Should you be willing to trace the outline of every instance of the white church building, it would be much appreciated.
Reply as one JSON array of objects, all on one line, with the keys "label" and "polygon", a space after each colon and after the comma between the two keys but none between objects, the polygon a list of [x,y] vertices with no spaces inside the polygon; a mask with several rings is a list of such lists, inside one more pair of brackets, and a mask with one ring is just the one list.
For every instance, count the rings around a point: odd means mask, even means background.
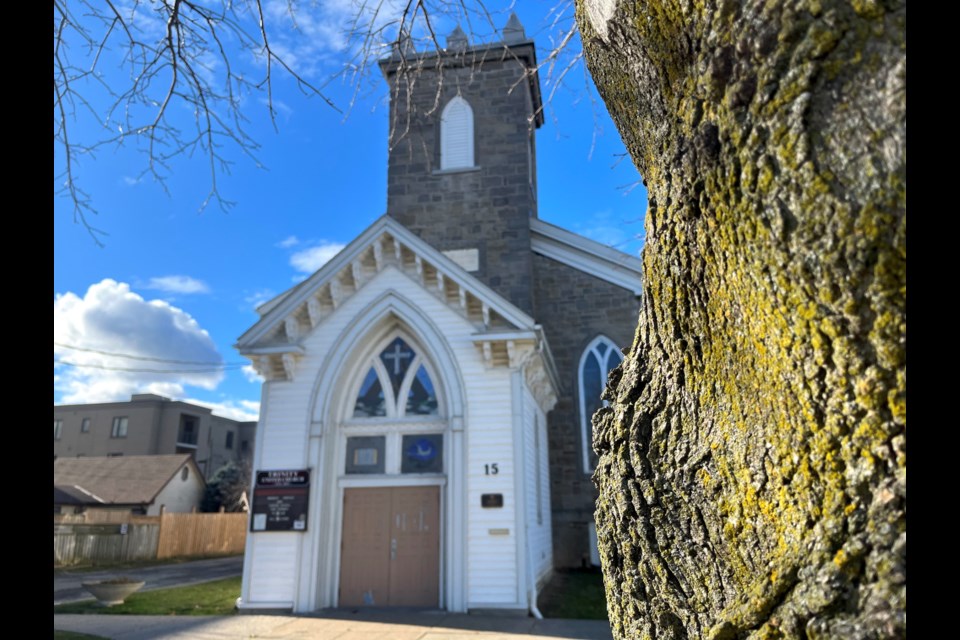
[{"label": "white church building", "polygon": [[[471,47],[459,30],[449,40],[447,53],[418,54],[422,68],[415,88],[398,93],[399,55],[380,62],[394,95],[391,116],[413,124],[390,148],[387,212],[309,278],[259,308],[260,320],[238,339],[237,347],[265,378],[255,450],[253,495],[240,609],[306,612],[329,607],[414,607],[458,612],[493,609],[527,611],[555,566],[574,566],[589,561],[594,490],[590,481],[589,416],[600,405],[599,389],[632,337],[640,292],[639,260],[537,219],[534,131],[542,122],[534,48],[514,16],[503,31],[503,43]],[[440,84],[441,108],[431,111]]]}]

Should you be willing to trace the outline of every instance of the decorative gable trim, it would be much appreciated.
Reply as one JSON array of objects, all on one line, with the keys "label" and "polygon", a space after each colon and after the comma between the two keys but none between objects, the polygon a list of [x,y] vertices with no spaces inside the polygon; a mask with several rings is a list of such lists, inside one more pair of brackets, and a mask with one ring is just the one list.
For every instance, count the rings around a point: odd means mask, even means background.
[{"label": "decorative gable trim", "polygon": [[641,292],[642,261],[638,258],[626,254],[584,237],[532,217],[531,222],[531,245],[534,252],[562,263],[615,285],[628,290],[639,296]]},{"label": "decorative gable trim", "polygon": [[532,331],[474,333],[473,341],[482,355],[487,368],[506,367],[510,369],[519,369],[523,372],[526,382],[542,411],[547,414],[558,402],[559,381],[549,347],[541,327],[537,325]]},{"label": "decorative gable trim", "polygon": [[307,280],[270,302],[269,309],[259,321],[241,337],[235,347],[245,356],[251,357],[260,375],[268,380],[291,379],[296,359],[284,358],[285,354],[303,354],[301,342],[341,305],[381,271],[391,266],[408,276],[475,325],[480,332],[531,329],[535,326],[534,320],[467,272],[452,260],[434,249],[390,217],[384,216]]}]

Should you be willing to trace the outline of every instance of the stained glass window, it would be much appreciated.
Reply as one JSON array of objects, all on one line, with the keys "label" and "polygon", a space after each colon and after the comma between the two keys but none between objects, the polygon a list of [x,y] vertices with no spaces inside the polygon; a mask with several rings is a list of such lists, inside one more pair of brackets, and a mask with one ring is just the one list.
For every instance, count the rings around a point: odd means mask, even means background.
[{"label": "stained glass window", "polygon": [[352,418],[420,416],[431,416],[439,414],[438,394],[434,382],[422,357],[402,338],[395,337],[375,356],[362,382],[354,403]]},{"label": "stained glass window", "polygon": [[354,417],[377,417],[386,415],[386,410],[384,396],[380,381],[374,368],[371,367],[366,376],[363,382],[355,404],[354,413]]},{"label": "stained glass window", "polygon": [[404,435],[402,439],[402,452],[401,473],[441,473],[443,469],[443,434],[427,434],[425,435]]},{"label": "stained glass window", "polygon": [[385,467],[385,452],[386,438],[382,436],[374,436],[372,437],[348,437],[346,444],[346,456],[345,473],[350,474],[383,474]]},{"label": "stained glass window", "polygon": [[579,376],[580,404],[584,470],[589,473],[596,467],[597,457],[592,448],[592,415],[607,403],[600,398],[606,384],[609,371],[619,365],[623,358],[616,346],[608,339],[601,336],[594,340],[587,348],[581,358]]},{"label": "stained glass window", "polygon": [[393,397],[397,397],[402,382],[416,355],[412,349],[399,337],[393,340],[380,354],[380,359],[384,364],[392,386]]},{"label": "stained glass window", "polygon": [[424,366],[420,365],[411,383],[407,398],[406,407],[406,415],[436,415],[438,410],[438,404],[433,384]]}]

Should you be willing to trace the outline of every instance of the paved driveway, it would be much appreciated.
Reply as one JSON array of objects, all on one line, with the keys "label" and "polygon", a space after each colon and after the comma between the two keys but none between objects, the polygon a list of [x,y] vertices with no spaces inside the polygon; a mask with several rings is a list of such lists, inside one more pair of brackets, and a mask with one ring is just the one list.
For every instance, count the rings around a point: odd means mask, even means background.
[{"label": "paved driveway", "polygon": [[243,563],[243,555],[146,567],[134,569],[114,569],[99,571],[85,571],[55,570],[54,579],[54,605],[93,598],[90,594],[81,587],[82,582],[121,576],[137,577],[145,581],[144,591],[155,589],[201,583],[241,575]]}]

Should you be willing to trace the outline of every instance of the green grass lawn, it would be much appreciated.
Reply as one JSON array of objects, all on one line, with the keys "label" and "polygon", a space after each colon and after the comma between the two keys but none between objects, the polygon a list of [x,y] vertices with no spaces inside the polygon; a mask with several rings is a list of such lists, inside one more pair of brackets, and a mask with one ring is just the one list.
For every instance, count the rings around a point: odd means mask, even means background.
[{"label": "green grass lawn", "polygon": [[608,620],[601,572],[597,570],[557,570],[548,584],[544,586],[538,598],[538,607],[545,618],[590,619]]},{"label": "green grass lawn", "polygon": [[[54,613],[69,613],[167,615],[231,615],[235,613],[234,607],[241,588],[241,577],[235,577],[202,584],[136,593],[127,598],[124,604],[111,607],[101,607],[94,601],[65,604],[54,607]],[[606,605],[601,573],[597,570],[558,570],[541,592],[538,601],[539,608],[546,618],[590,619],[607,620]],[[56,636],[57,640],[78,640],[89,637],[76,634]]]},{"label": "green grass lawn", "polygon": [[180,615],[232,615],[241,589],[241,577],[234,577],[201,584],[135,593],[127,598],[123,604],[110,607],[99,606],[95,601],[87,601],[54,606],[54,613],[99,614]]}]

